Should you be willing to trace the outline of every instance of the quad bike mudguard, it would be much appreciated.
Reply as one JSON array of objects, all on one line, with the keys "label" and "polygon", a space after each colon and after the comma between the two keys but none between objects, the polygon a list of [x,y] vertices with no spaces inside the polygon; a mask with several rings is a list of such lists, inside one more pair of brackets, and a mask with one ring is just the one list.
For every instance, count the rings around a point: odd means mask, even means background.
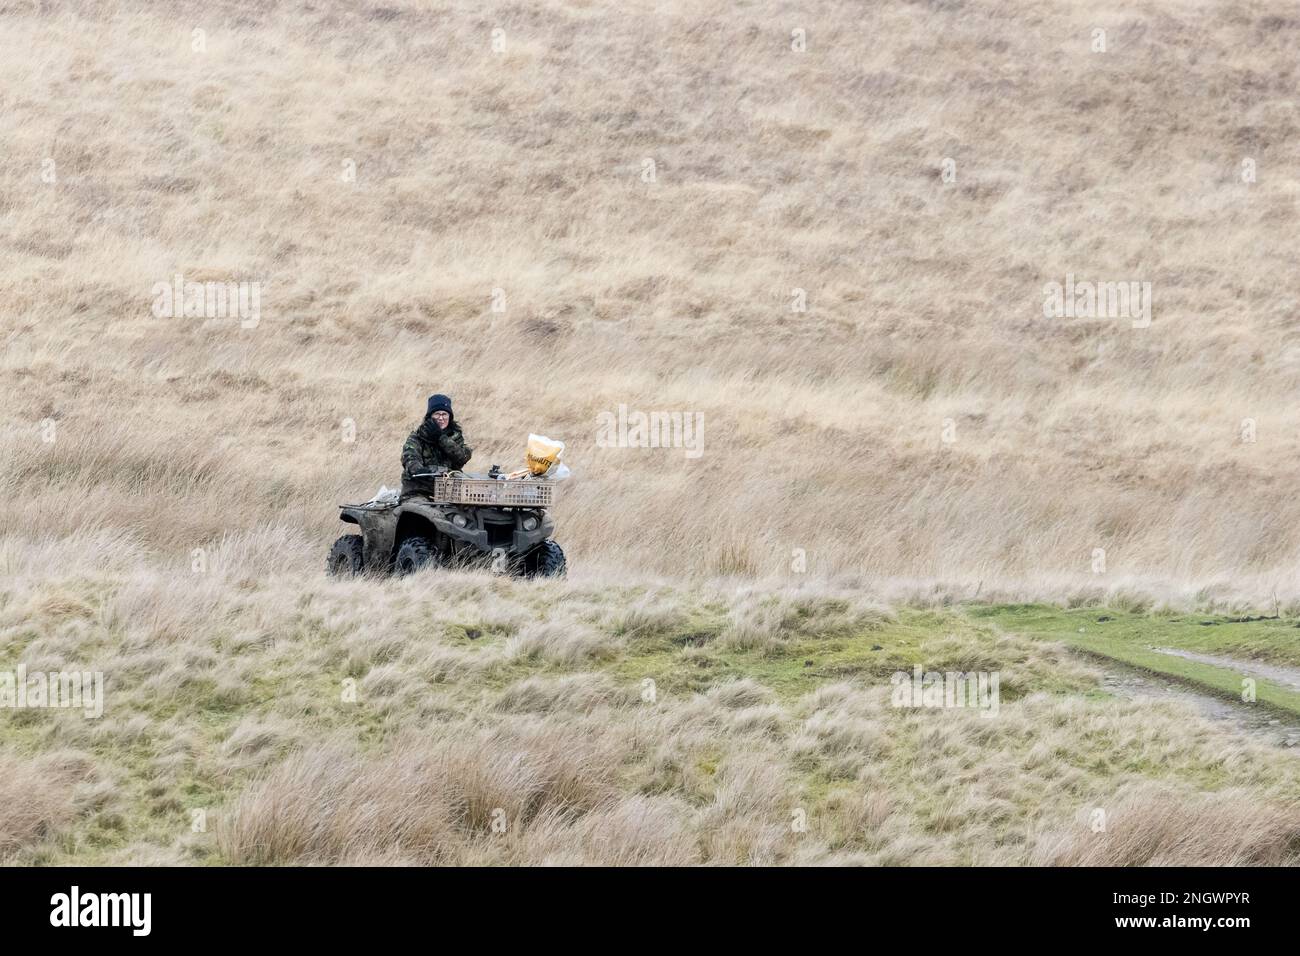
[{"label": "quad bike mudguard", "polygon": [[342,521],[357,525],[362,533],[363,543],[364,565],[368,568],[385,568],[393,551],[398,517],[396,507],[352,506],[340,506],[340,517]]}]

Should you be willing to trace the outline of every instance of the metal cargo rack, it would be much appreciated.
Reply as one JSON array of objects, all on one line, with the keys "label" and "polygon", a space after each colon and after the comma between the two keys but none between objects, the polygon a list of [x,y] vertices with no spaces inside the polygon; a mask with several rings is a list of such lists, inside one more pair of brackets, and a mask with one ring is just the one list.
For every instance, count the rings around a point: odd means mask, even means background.
[{"label": "metal cargo rack", "polygon": [[549,508],[553,503],[555,485],[552,481],[532,480],[515,480],[438,476],[433,479],[433,497],[435,501],[457,504],[504,507]]}]

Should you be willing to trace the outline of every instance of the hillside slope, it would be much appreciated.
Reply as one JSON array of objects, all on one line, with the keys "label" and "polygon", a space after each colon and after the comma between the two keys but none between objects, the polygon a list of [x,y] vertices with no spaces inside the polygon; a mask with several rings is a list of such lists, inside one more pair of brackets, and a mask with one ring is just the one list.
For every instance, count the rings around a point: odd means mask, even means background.
[{"label": "hillside slope", "polygon": [[[589,563],[694,575],[786,573],[800,548],[809,573],[1010,584],[1038,579],[1049,592],[1134,580],[1173,590],[1225,584],[1259,599],[1295,591],[1300,524],[1296,495],[1300,342],[1296,328],[1296,20],[1285,3],[1185,3],[1141,13],[1078,3],[819,3],[814,5],[385,3],[89,3],[0,5],[0,222],[5,427],[0,434],[7,556],[100,530],[128,539],[160,564],[188,568],[192,549],[278,527],[303,531],[312,544],[285,563],[312,571],[334,528],[331,506],[394,483],[399,445],[433,390],[452,392],[481,466],[517,464],[530,429],[565,438],[575,475],[561,513],[566,542]],[[1150,327],[1115,318],[1043,318],[1045,284],[1077,280],[1151,282]],[[601,447],[596,417],[619,408],[703,415],[701,450]],[[259,283],[258,321],[155,315],[156,286],[183,280]]]}]

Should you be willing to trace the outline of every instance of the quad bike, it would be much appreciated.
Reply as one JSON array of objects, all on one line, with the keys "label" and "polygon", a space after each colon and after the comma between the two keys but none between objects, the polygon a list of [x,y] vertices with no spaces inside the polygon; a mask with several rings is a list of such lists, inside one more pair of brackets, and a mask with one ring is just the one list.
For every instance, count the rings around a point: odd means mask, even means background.
[{"label": "quad bike", "polygon": [[408,574],[425,567],[489,567],[496,572],[531,577],[557,577],[566,574],[566,560],[562,548],[550,538],[555,526],[547,511],[554,499],[555,481],[540,479],[505,479],[495,467],[489,475],[427,473],[411,476],[409,493],[405,488],[401,499],[340,506],[340,520],[359,526],[360,534],[345,534],[332,545],[326,569],[330,575],[355,575],[367,572]]}]

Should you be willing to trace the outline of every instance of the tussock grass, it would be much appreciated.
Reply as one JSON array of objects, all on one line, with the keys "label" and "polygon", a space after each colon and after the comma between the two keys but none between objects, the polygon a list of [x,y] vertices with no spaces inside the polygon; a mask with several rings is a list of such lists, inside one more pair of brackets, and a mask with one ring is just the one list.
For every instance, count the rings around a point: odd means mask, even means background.
[{"label": "tussock grass", "polygon": [[[790,577],[797,548],[811,576],[889,578],[929,599],[1111,593],[1110,603],[1188,601],[1221,587],[1254,606],[1300,598],[1300,506],[1286,481],[1300,450],[1297,345],[1278,280],[1296,259],[1293,235],[1276,223],[1296,197],[1284,150],[1295,139],[1293,29],[1278,2],[1099,15],[1091,5],[861,3],[831,0],[794,17],[812,42],[802,55],[790,50],[791,19],[690,1],[649,7],[393,2],[350,0],[317,10],[216,1],[203,6],[207,51],[190,49],[198,8],[187,0],[61,3],[0,9],[0,88],[46,91],[6,103],[0,201],[10,236],[0,275],[9,320],[0,357],[0,493],[6,502],[0,564],[8,573],[147,562],[186,569],[195,550],[254,576],[272,568],[315,574],[338,527],[331,505],[395,484],[400,444],[433,389],[453,393],[479,467],[518,464],[530,429],[564,437],[574,474],[555,513],[577,575],[612,569],[634,577]],[[1086,280],[1150,280],[1157,300],[1152,327],[1132,330],[1124,320],[1043,319],[1041,286],[1071,272]],[[175,276],[262,282],[262,321],[154,317],[152,288]],[[704,452],[599,447],[596,416],[618,408],[704,414]],[[1107,54],[1088,48],[1097,26],[1111,31]],[[1091,574],[1093,549],[1107,549],[1106,579]],[[493,55],[487,23],[505,32],[507,51]],[[1242,158],[1258,161],[1258,182],[1240,182]],[[793,289],[807,291],[808,311],[791,312]],[[943,158],[957,162],[956,183],[941,180]]]},{"label": "tussock grass", "polygon": [[[824,2],[797,14],[698,3],[596,5],[344,0],[324,6],[75,0],[0,4],[0,247],[0,499],[0,665],[104,670],[108,696],[102,721],[36,709],[0,714],[0,860],[21,863],[759,863],[1294,862],[1295,760],[1173,704],[1109,700],[1093,666],[969,611],[969,602],[1039,602],[1154,621],[1177,609],[1227,615],[1300,608],[1300,502],[1292,486],[1300,442],[1300,350],[1283,281],[1294,269],[1295,20],[1276,2],[1106,13],[1091,4]],[[529,430],[565,439],[573,472],[553,513],[573,571],[569,582],[519,583],[472,573],[337,581],[320,574],[339,524],[333,506],[396,484],[399,446],[433,390],[451,392],[480,469],[519,464]],[[1000,671],[1004,698],[999,718],[888,707],[889,674],[914,666]],[[1066,276],[1152,282],[1154,324],[1042,318],[1042,285]],[[262,283],[261,322],[154,316],[152,288],[175,276]],[[596,416],[619,408],[703,414],[704,451],[601,447]],[[1292,660],[1279,631],[1244,626],[1223,643],[1272,661]],[[1110,808],[1107,840],[1077,830],[1079,813]],[[1110,53],[1088,51],[1096,26],[1110,30]],[[1239,181],[1245,156],[1259,161],[1258,182]],[[789,49],[795,25],[810,38],[805,54]],[[1215,833],[1236,806],[1245,826]]]},{"label": "tussock grass", "polygon": [[1270,866],[1294,864],[1300,852],[1300,803],[1263,805],[1241,790],[1208,795],[1195,795],[1148,787],[1122,794],[1101,828],[1088,823],[1056,836],[1042,838],[1036,852],[1038,862],[1043,865],[1132,866],[1229,865]]},{"label": "tussock grass", "polygon": [[9,753],[0,753],[0,860],[11,862],[20,851],[27,850],[56,834],[74,821],[87,802],[85,785],[95,780],[95,763],[89,755],[75,752],[50,753],[36,759],[25,759]]},{"label": "tussock grass", "polygon": [[[1300,764],[1289,753],[1212,723],[1182,703],[1114,700],[1102,692],[1099,672],[1055,643],[1006,632],[960,609],[891,607],[865,597],[850,602],[838,589],[658,588],[650,605],[643,589],[515,582],[438,571],[405,580],[346,582],[268,575],[241,591],[237,569],[170,577],[146,568],[131,576],[69,577],[0,588],[0,646],[16,661],[105,671],[105,712],[98,722],[63,710],[5,712],[3,851],[9,862],[605,864],[1014,864],[1112,859],[1077,830],[1079,814],[1108,807],[1124,861],[1297,862],[1286,822],[1300,778]],[[1137,794],[1179,793],[1219,814],[1240,801],[1252,820],[1252,849],[1223,839],[1198,845],[1118,835],[1149,810]],[[996,719],[971,711],[898,709],[891,704],[890,674],[913,667],[996,669],[1004,687]],[[763,647],[732,643],[721,635],[757,607],[781,612]],[[159,628],[216,586],[241,595],[218,613],[190,616],[176,632]],[[122,596],[157,613],[120,613]],[[193,831],[194,812],[203,811],[208,827]]]}]

